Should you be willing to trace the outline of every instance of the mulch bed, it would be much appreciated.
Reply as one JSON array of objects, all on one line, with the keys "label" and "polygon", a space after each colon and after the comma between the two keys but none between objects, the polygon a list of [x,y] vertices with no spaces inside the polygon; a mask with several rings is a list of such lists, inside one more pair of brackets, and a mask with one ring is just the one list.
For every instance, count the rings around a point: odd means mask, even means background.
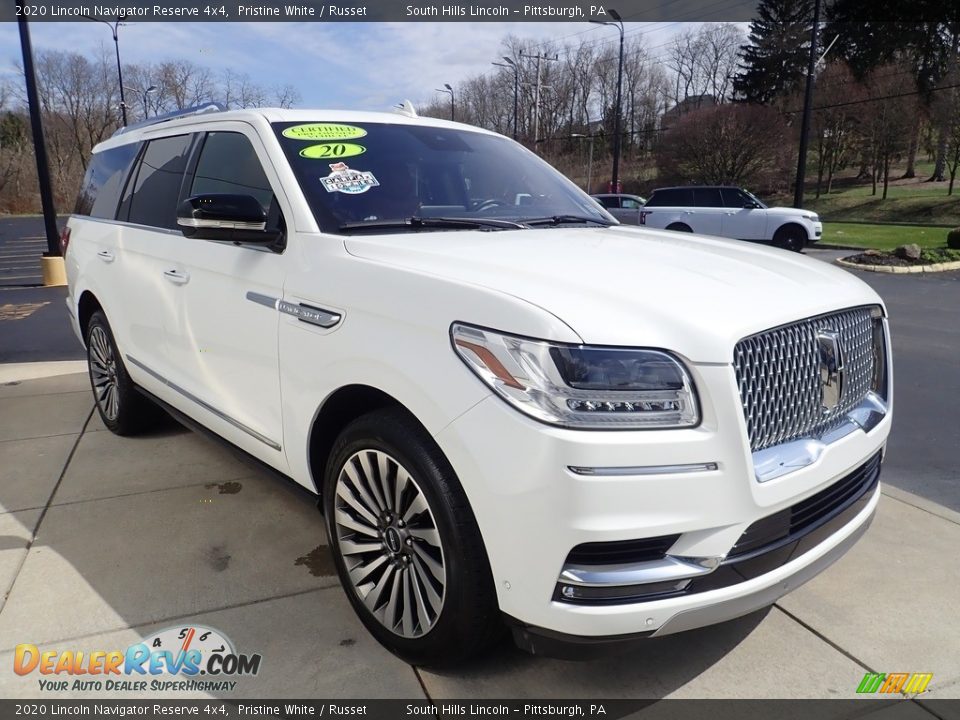
[{"label": "mulch bed", "polygon": [[893,266],[897,266],[902,267],[929,264],[920,259],[914,260],[901,258],[890,253],[861,253],[843,258],[847,262],[866,265]]}]

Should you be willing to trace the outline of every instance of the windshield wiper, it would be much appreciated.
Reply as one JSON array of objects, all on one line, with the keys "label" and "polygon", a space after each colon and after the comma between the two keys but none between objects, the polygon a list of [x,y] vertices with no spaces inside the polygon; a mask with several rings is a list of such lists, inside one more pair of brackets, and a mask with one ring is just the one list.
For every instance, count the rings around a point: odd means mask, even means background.
[{"label": "windshield wiper", "polygon": [[615,224],[604,219],[568,214],[562,214],[545,217],[525,219],[518,221],[527,226],[550,225],[573,224],[595,224],[601,226],[608,227]]},{"label": "windshield wiper", "polygon": [[340,226],[341,231],[388,229],[428,229],[432,228],[467,229],[523,229],[524,225],[517,222],[499,219],[489,218],[428,217],[419,217],[415,216],[402,219],[377,220],[345,223]]}]

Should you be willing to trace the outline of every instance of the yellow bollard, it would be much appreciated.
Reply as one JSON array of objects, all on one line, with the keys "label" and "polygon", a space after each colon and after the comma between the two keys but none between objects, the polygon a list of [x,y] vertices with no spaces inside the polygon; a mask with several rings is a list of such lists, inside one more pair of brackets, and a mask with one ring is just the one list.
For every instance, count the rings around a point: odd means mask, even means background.
[{"label": "yellow bollard", "polygon": [[67,285],[64,260],[61,256],[43,256],[41,259],[41,266],[43,281],[43,285],[48,287],[53,286],[63,286]]}]

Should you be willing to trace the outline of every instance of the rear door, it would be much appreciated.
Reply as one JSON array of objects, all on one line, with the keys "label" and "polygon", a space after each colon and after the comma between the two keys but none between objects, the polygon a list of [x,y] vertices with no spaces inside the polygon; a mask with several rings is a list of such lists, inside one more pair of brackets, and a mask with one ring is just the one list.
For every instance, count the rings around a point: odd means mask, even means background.
[{"label": "rear door", "polygon": [[642,206],[641,201],[637,198],[629,196],[621,196],[619,199],[620,203],[620,207],[609,211],[620,221],[625,224],[640,225],[640,213]]},{"label": "rear door", "polygon": [[721,236],[725,211],[720,188],[704,187],[694,187],[693,192],[695,209],[690,224],[694,232],[708,235]]},{"label": "rear door", "polygon": [[[275,304],[282,296],[289,251],[277,252],[259,245],[242,245],[181,237],[179,241],[188,247],[182,269],[188,279],[179,289],[182,301],[177,332],[170,337],[172,354],[184,369],[184,388],[206,419],[205,423],[235,444],[273,466],[284,470],[278,355],[279,316]],[[268,212],[268,225],[282,227],[290,215],[285,196],[275,191],[280,185],[261,140],[247,123],[218,123],[202,137],[186,196],[210,193],[251,194]]]},{"label": "rear door", "polygon": [[125,318],[121,331],[124,341],[120,346],[128,370],[136,382],[169,401],[174,399],[166,383],[184,381],[184,370],[171,354],[167,339],[178,323],[179,288],[182,283],[182,236],[176,226],[176,210],[181,194],[187,163],[196,137],[190,133],[150,139],[143,151],[124,192],[117,215],[121,230],[116,262],[122,285],[122,306],[118,310]]}]

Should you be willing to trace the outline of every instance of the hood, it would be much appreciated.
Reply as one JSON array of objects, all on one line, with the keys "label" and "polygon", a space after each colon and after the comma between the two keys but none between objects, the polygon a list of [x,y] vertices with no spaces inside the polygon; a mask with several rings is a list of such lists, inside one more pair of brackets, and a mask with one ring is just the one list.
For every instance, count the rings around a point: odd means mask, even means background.
[{"label": "hood", "polygon": [[[616,226],[608,228],[564,228],[485,232],[430,232],[347,237],[346,250],[355,256],[478,285],[521,298],[559,317],[587,344],[655,347],[670,350],[698,363],[731,363],[733,346],[745,336],[798,319],[846,307],[882,302],[873,290],[846,271],[796,253],[741,242],[677,233]],[[474,323],[469,316],[450,319]],[[510,333],[511,327],[496,328]]]},{"label": "hood", "polygon": [[788,207],[781,207],[771,207],[767,209],[768,213],[784,216],[800,217],[813,215],[819,217],[815,211]]}]

